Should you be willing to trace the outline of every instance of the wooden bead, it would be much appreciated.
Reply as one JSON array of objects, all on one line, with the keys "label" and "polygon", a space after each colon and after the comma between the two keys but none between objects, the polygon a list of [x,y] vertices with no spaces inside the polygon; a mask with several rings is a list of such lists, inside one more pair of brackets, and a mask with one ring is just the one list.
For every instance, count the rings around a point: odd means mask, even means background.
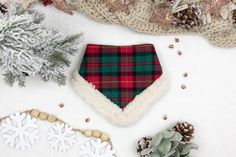
[{"label": "wooden bead", "polygon": [[60,108],[63,108],[64,106],[63,102],[62,104],[61,102],[59,105]]},{"label": "wooden bead", "polygon": [[85,121],[87,123],[91,122],[90,121],[90,118],[86,118]]},{"label": "wooden bead", "polygon": [[168,48],[173,49],[174,47],[174,45],[172,44],[168,46],[170,47]]},{"label": "wooden bead", "polygon": [[184,77],[188,77],[188,73],[184,73],[183,76]]},{"label": "wooden bead", "polygon": [[177,43],[181,40],[179,38],[175,38],[175,42]]},{"label": "wooden bead", "polygon": [[177,54],[181,56],[182,55],[182,51],[178,51]]},{"label": "wooden bead", "polygon": [[167,118],[167,115],[164,115],[163,118],[163,120],[167,120],[168,116]]},{"label": "wooden bead", "polygon": [[57,117],[53,115],[49,115],[47,119],[49,122],[55,122],[57,118],[55,118]]},{"label": "wooden bead", "polygon": [[182,89],[186,89],[187,88],[186,85],[181,85],[181,86]]},{"label": "wooden bead", "polygon": [[30,114],[31,114],[32,117],[38,118],[38,117],[40,113],[40,111],[35,109],[33,109]]},{"label": "wooden bead", "polygon": [[109,141],[110,139],[109,135],[105,133],[102,133],[101,138],[103,141]]},{"label": "wooden bead", "polygon": [[102,137],[101,136],[101,132],[96,130],[94,130],[93,133],[93,137],[98,138]]},{"label": "wooden bead", "polygon": [[82,133],[87,137],[91,137],[93,135],[93,131],[91,130],[86,130]]},{"label": "wooden bead", "polygon": [[39,119],[42,120],[47,120],[48,116],[48,114],[44,112],[41,112],[39,115]]}]

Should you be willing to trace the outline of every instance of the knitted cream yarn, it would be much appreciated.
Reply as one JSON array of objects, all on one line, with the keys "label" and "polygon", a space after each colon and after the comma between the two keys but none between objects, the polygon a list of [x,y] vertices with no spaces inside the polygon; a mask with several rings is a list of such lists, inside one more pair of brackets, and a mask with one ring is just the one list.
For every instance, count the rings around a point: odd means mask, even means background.
[{"label": "knitted cream yarn", "polygon": [[[119,11],[110,11],[107,2],[109,0],[68,0],[70,4],[71,4],[75,7],[81,12],[90,17],[98,21],[109,23],[114,23],[123,25],[128,27],[131,29],[141,33],[146,33],[159,35],[166,34],[198,34],[203,36],[207,38],[214,46],[221,47],[236,47],[236,27],[234,27],[232,23],[229,19],[217,18],[213,17],[211,20],[211,23],[202,26],[191,28],[193,29],[188,29],[178,28],[173,26],[169,29],[165,29],[157,23],[153,23],[149,22],[152,14],[153,8],[152,6],[156,3],[154,0],[132,0],[134,1],[128,4],[129,12]],[[194,1],[202,1],[200,0],[191,0]]]}]

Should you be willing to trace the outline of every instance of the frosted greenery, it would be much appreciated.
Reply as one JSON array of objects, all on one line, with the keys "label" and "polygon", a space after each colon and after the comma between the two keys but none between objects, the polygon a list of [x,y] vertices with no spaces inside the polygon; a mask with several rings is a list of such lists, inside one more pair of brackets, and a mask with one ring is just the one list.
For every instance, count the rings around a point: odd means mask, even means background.
[{"label": "frosted greenery", "polygon": [[24,11],[21,5],[14,3],[7,10],[6,14],[0,13],[0,66],[4,71],[4,79],[7,84],[11,86],[15,83],[18,83],[19,86],[25,86],[25,81],[27,77],[33,76],[37,76],[46,81],[54,81],[60,85],[64,85],[66,81],[66,77],[64,73],[66,67],[70,65],[69,57],[77,52],[79,43],[81,42],[82,36],[81,34],[77,34],[65,37],[60,33],[53,29],[48,28],[43,24],[44,16],[43,14],[32,10]]}]

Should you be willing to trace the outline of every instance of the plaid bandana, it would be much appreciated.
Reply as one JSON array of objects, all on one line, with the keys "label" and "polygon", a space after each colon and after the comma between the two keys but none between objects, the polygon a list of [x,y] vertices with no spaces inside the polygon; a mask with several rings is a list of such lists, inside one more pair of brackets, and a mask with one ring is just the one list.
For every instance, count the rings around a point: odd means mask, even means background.
[{"label": "plaid bandana", "polygon": [[97,45],[89,44],[87,46],[85,54],[82,61],[79,73],[86,81],[93,84],[98,91],[99,91],[119,107],[123,109],[138,95],[142,92],[148,87],[156,80],[162,75],[162,69],[153,45],[149,44],[138,45],[130,46],[113,46]]}]

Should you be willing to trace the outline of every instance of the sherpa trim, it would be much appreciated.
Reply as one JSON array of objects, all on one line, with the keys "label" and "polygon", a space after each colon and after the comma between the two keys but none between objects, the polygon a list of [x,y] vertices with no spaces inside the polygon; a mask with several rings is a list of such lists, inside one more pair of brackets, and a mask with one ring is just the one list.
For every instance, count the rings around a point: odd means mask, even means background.
[{"label": "sherpa trim", "polygon": [[82,77],[78,74],[78,70],[73,74],[72,83],[72,84],[74,88],[82,98],[84,98],[88,103],[93,105],[99,113],[100,113],[106,118],[114,124],[118,125],[119,126],[128,126],[130,125],[139,119],[152,104],[155,100],[160,98],[167,88],[167,81],[166,77],[162,75],[161,77],[156,80],[153,84],[146,89],[140,94],[136,96],[134,100],[127,105],[123,110],[117,106],[117,105],[112,102],[96,89],[95,90],[95,86],[88,82]]}]

